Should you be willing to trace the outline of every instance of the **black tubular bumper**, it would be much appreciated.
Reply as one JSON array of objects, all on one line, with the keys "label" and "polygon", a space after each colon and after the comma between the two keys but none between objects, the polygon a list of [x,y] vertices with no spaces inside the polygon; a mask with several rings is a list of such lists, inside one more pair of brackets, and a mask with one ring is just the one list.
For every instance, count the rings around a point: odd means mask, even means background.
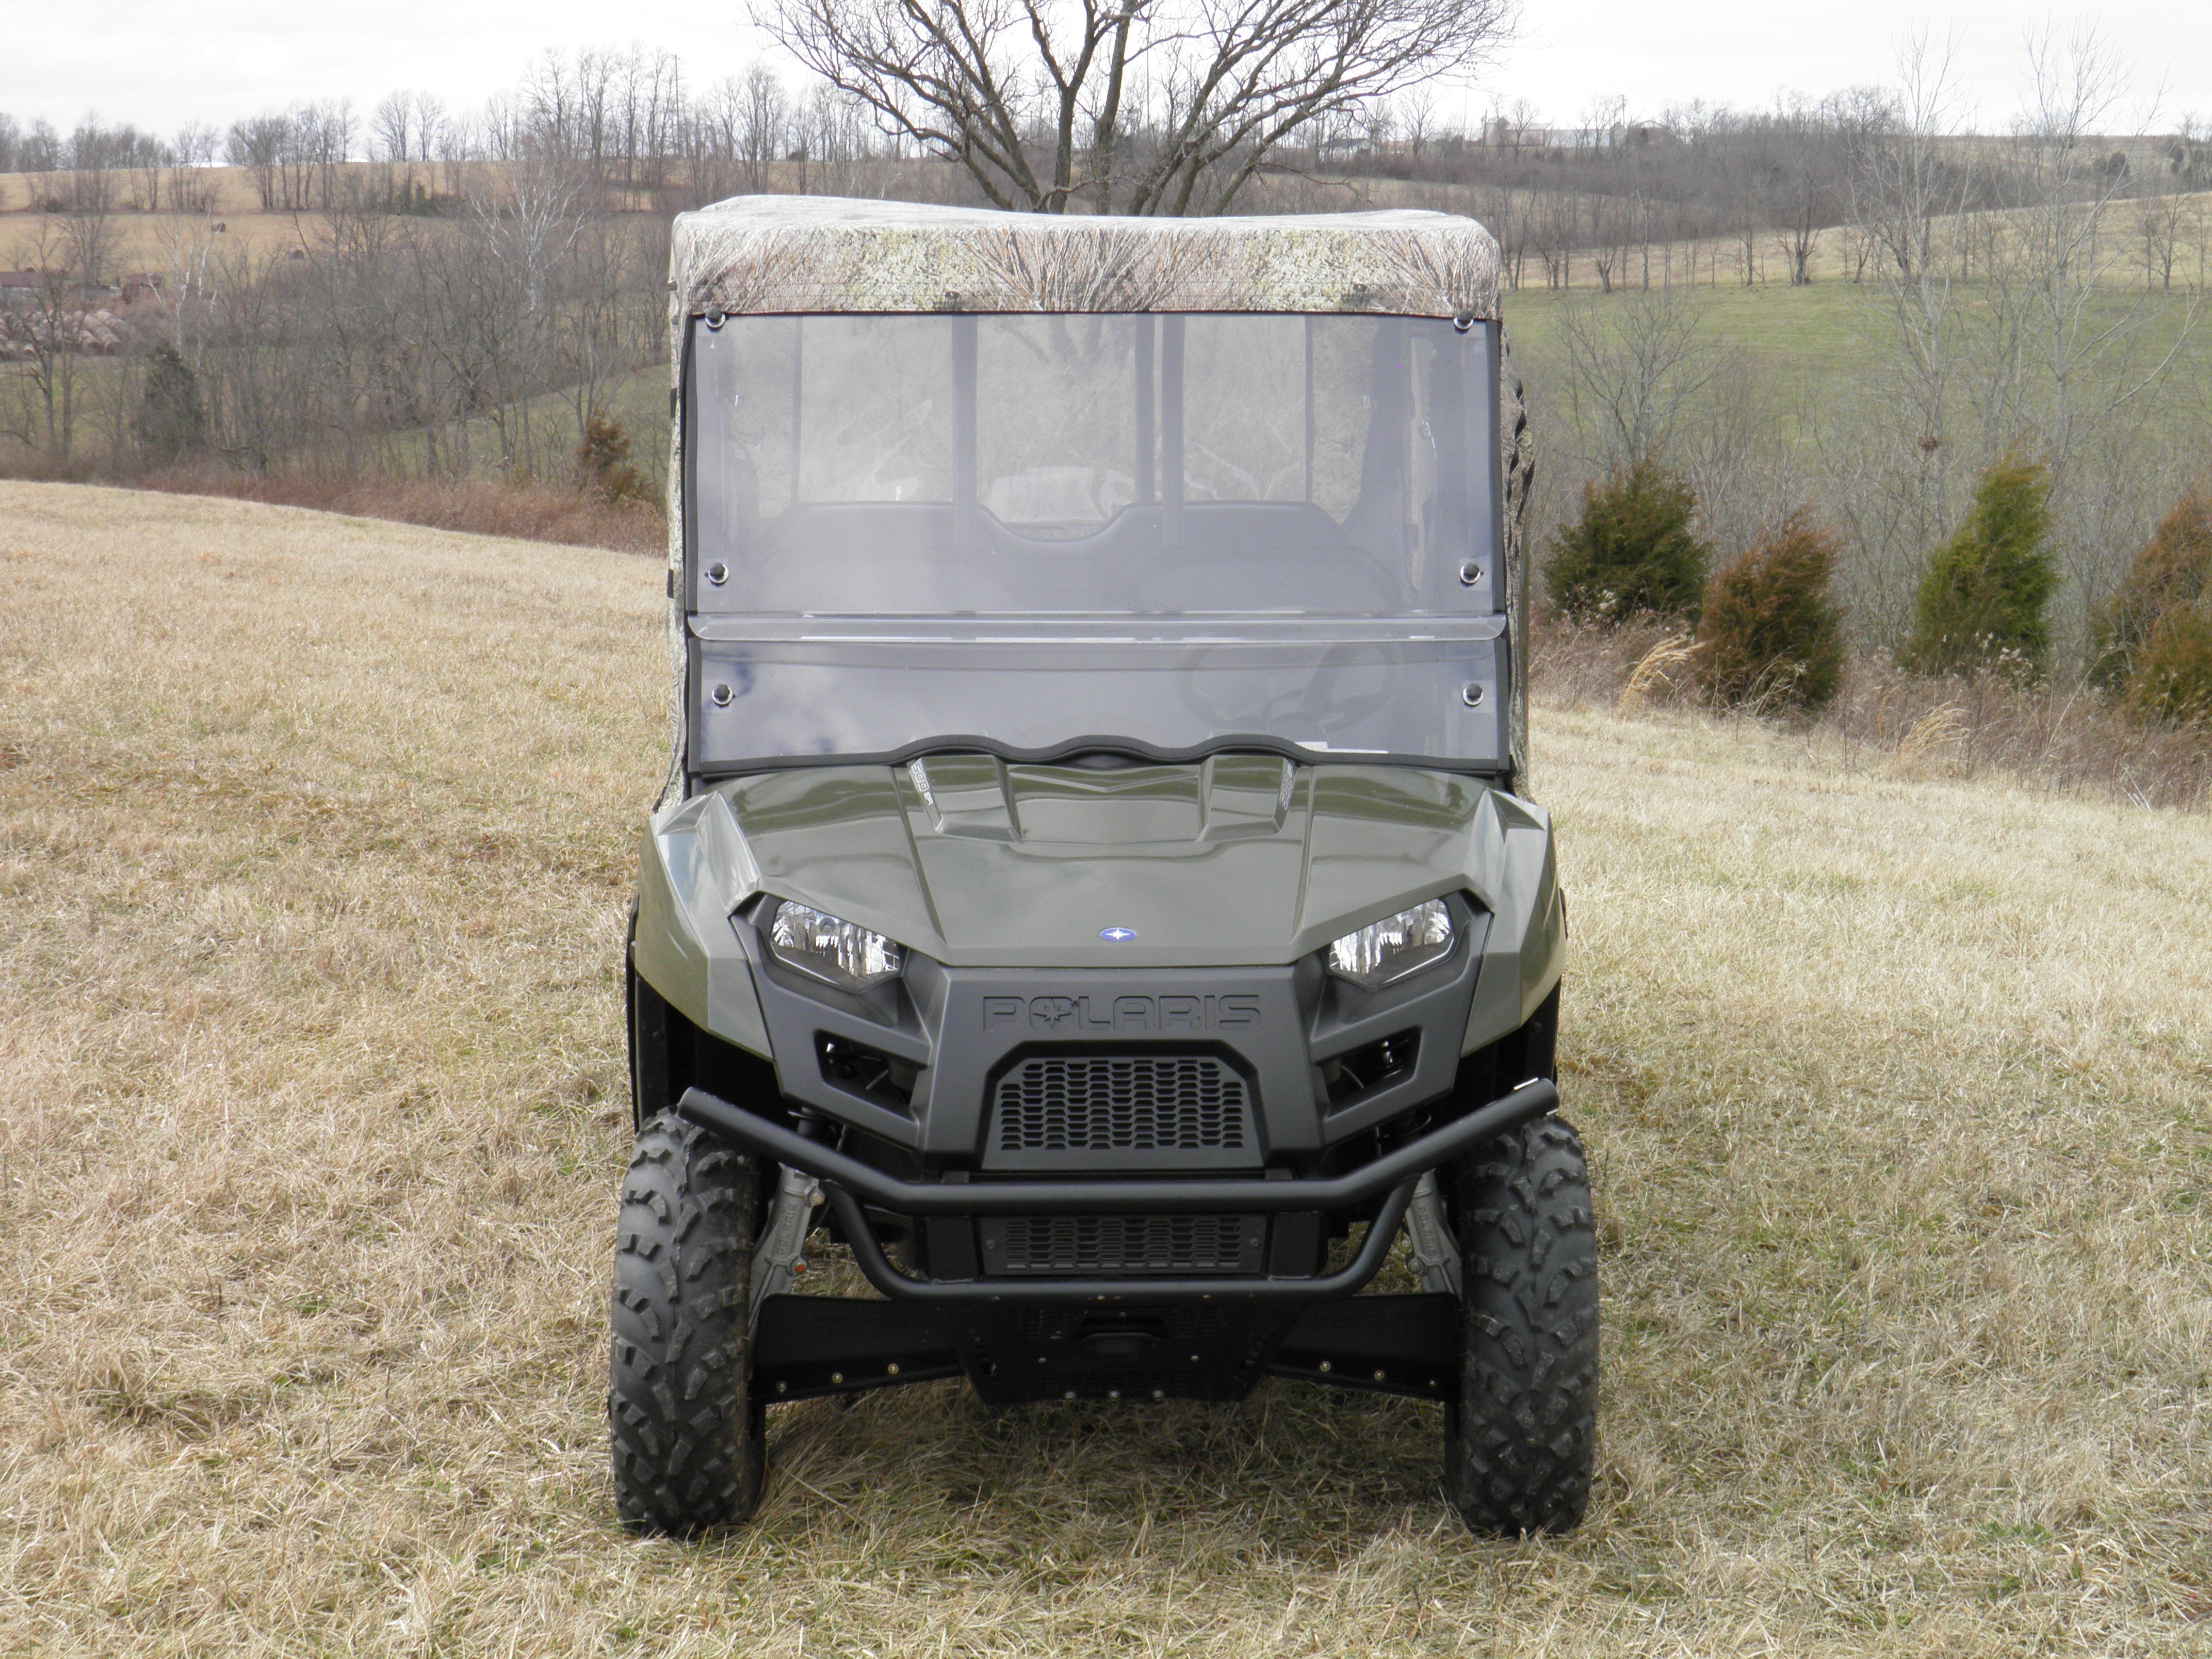
[{"label": "black tubular bumper", "polygon": [[[1135,1179],[917,1182],[901,1180],[696,1087],[687,1090],[677,1106],[680,1115],[736,1143],[819,1179],[864,1276],[884,1297],[907,1303],[1054,1306],[1090,1304],[1318,1303],[1352,1296],[1372,1279],[1387,1257],[1419,1178],[1444,1162],[1556,1109],[1559,1097],[1553,1082],[1536,1079],[1344,1176],[1315,1179]],[[884,1251],[864,1213],[863,1202],[909,1218],[1024,1214],[1330,1212],[1381,1197],[1382,1202],[1352,1261],[1334,1273],[1304,1276],[923,1280],[901,1271]]]},{"label": "black tubular bumper", "polygon": [[1315,1179],[1131,1179],[920,1182],[901,1180],[696,1087],[687,1090],[678,1104],[678,1115],[726,1138],[898,1215],[915,1218],[997,1215],[1212,1212],[1276,1213],[1337,1211],[1380,1196],[1471,1149],[1558,1108],[1558,1091],[1549,1080],[1535,1079],[1344,1175]]},{"label": "black tubular bumper", "polygon": [[[685,1091],[678,1113],[704,1128],[820,1180],[864,1277],[885,1297],[908,1303],[1060,1306],[1097,1303],[1176,1304],[1226,1301],[1314,1303],[1350,1297],[1370,1281],[1384,1262],[1419,1177],[1444,1162],[1557,1108],[1559,1096],[1553,1082],[1536,1079],[1346,1175],[1318,1179],[1133,1179],[920,1182],[901,1180],[696,1087]],[[1382,1200],[1352,1261],[1334,1273],[1306,1276],[921,1280],[902,1272],[884,1251],[864,1213],[863,1201],[908,1218],[1008,1214],[1077,1214],[1211,1212],[1277,1213],[1337,1211],[1379,1196]]]}]

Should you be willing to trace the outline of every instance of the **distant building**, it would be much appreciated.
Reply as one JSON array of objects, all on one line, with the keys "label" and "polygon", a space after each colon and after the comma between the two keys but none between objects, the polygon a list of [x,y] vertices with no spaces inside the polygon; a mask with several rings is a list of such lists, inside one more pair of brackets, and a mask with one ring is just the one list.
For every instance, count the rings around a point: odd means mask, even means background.
[{"label": "distant building", "polygon": [[1559,127],[1517,125],[1503,117],[1493,116],[1483,124],[1481,143],[1489,149],[1516,152],[1583,152],[1638,149],[1674,142],[1676,136],[1671,128],[1657,123],[1622,123],[1597,126]]}]

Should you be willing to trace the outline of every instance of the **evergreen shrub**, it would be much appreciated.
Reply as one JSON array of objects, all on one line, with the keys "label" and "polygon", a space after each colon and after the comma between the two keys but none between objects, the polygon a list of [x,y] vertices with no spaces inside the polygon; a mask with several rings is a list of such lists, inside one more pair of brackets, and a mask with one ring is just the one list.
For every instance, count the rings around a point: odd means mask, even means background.
[{"label": "evergreen shrub", "polygon": [[610,505],[627,501],[647,501],[653,493],[648,482],[630,462],[631,441],[623,425],[609,416],[595,413],[587,419],[574,454],[574,470],[579,487]]},{"label": "evergreen shrub", "polygon": [[1913,629],[1899,657],[1906,668],[1929,675],[2003,668],[2039,676],[2047,664],[2050,641],[2046,608],[2059,578],[2046,546],[2051,523],[2048,471],[2039,463],[2008,457],[1989,468],[1977,485],[1966,520],[1934,556],[1917,592]]},{"label": "evergreen shrub", "polygon": [[1716,574],[1705,592],[1698,631],[1694,672],[1705,696],[1724,704],[1772,709],[1817,709],[1832,700],[1842,685],[1844,645],[1841,613],[1830,591],[1837,562],[1838,543],[1802,509]]},{"label": "evergreen shrub", "polygon": [[2212,492],[2201,485],[2185,493],[2136,556],[2120,587],[2093,622],[2090,678],[2101,688],[2133,697],[2128,690],[2143,658],[2146,645],[2163,617],[2175,610],[2212,604]]},{"label": "evergreen shrub", "polygon": [[205,412],[196,374],[173,346],[163,343],[149,354],[139,407],[132,415],[132,431],[144,453],[157,465],[170,465],[202,444],[204,436]]},{"label": "evergreen shrub", "polygon": [[1686,481],[1648,460],[1584,489],[1578,519],[1555,535],[1546,571],[1547,589],[1554,609],[1583,623],[1622,623],[1642,617],[1695,623],[1711,559],[1711,550],[1692,530],[1697,500]]}]

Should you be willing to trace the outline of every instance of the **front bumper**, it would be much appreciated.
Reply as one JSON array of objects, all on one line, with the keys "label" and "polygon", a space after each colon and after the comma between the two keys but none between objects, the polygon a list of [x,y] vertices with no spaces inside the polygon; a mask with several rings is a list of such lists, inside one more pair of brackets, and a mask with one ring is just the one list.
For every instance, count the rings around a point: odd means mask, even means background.
[{"label": "front bumper", "polygon": [[[677,1109],[684,1116],[750,1152],[815,1176],[863,1274],[886,1302],[782,1294],[768,1297],[755,1346],[763,1398],[787,1401],[965,1375],[985,1400],[1001,1404],[1060,1398],[1241,1398],[1266,1374],[1432,1400],[1449,1400],[1459,1370],[1459,1331],[1455,1297],[1437,1294],[1356,1297],[1384,1265],[1420,1175],[1558,1107],[1555,1085],[1535,1079],[1343,1176],[1304,1178],[922,1182],[897,1178],[700,1088],[687,1089]],[[1334,1272],[1189,1278],[919,1279],[901,1270],[883,1248],[867,1206],[914,1219],[1045,1214],[1237,1212],[1284,1216],[1358,1206],[1381,1196],[1352,1259]]]}]

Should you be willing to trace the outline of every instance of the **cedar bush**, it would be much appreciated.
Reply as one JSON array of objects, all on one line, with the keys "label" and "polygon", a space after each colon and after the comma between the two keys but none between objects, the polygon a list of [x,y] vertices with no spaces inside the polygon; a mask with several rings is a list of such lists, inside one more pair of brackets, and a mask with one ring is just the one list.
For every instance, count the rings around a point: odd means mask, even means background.
[{"label": "cedar bush", "polygon": [[2136,701],[2130,686],[2144,656],[2145,647],[2163,617],[2175,610],[2212,603],[2212,493],[2201,484],[2185,493],[2137,553],[2123,583],[2093,623],[2090,678],[2103,689],[2123,693],[2131,703]]},{"label": "cedar bush", "polygon": [[2039,676],[2047,662],[2050,631],[2045,611],[2059,575],[2045,546],[2051,522],[2048,471],[2039,463],[2008,457],[1989,468],[1976,487],[1966,520],[1934,556],[1917,595],[1914,629],[1899,656],[1902,665],[1921,673],[1937,674],[2008,667]]},{"label": "cedar bush", "polygon": [[2134,667],[2124,688],[2124,704],[2139,717],[2149,721],[2184,722],[2212,719],[2212,611],[2201,605],[2170,608],[2158,619],[2136,654]]},{"label": "cedar bush", "polygon": [[132,416],[133,433],[148,458],[157,465],[171,465],[203,442],[206,416],[196,373],[172,344],[162,343],[149,353],[139,406]]},{"label": "cedar bush", "polygon": [[1841,687],[1844,653],[1841,613],[1830,592],[1837,556],[1837,540],[1801,510],[1714,575],[1703,597],[1694,672],[1707,696],[1729,705],[1815,710],[1831,702]]},{"label": "cedar bush", "polygon": [[648,501],[653,494],[649,483],[630,462],[631,440],[621,422],[603,414],[592,414],[586,422],[574,454],[574,469],[579,488],[608,503]]},{"label": "cedar bush", "polygon": [[1585,485],[1580,517],[1554,536],[1546,572],[1547,591],[1554,609],[1579,623],[1613,624],[1647,617],[1695,622],[1711,558],[1710,548],[1692,532],[1696,498],[1686,481],[1648,460],[1609,477],[1602,486]]}]

